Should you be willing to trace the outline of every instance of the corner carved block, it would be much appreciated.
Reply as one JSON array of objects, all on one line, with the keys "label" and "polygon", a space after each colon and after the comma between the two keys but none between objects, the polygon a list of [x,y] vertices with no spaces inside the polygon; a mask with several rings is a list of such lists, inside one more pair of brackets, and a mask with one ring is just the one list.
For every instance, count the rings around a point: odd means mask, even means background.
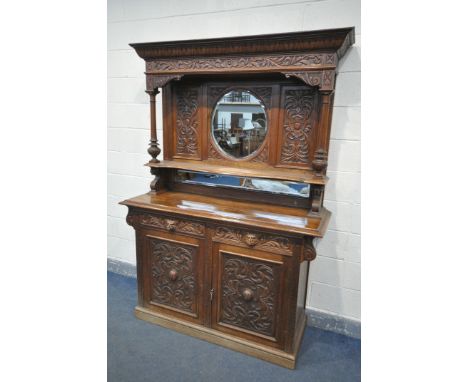
[{"label": "corner carved block", "polygon": [[156,239],[150,241],[151,249],[151,302],[162,305],[164,305],[194,314],[196,313],[196,279],[195,275],[196,253],[196,249],[187,245],[179,244]]},{"label": "corner carved block", "polygon": [[200,153],[199,130],[200,126],[198,113],[199,113],[199,88],[178,88],[176,92],[176,132],[175,151],[176,155],[187,157],[193,157],[200,158]]},{"label": "corner carved block", "polygon": [[225,227],[217,227],[213,236],[213,241],[249,248],[285,255],[292,255],[293,251],[293,244],[290,239],[285,237],[253,232]]},{"label": "corner carved block", "polygon": [[185,220],[181,220],[170,218],[162,217],[148,214],[144,214],[140,216],[140,224],[144,226],[166,230],[170,232],[182,233],[187,234],[199,236],[204,236],[205,232],[205,226],[202,224]]},{"label": "corner carved block", "polygon": [[310,143],[312,131],[312,115],[316,102],[313,90],[285,90],[284,101],[283,138],[280,161],[281,164],[301,165],[305,166],[309,163],[310,149]]},{"label": "corner carved block", "polygon": [[226,254],[222,254],[224,260],[223,265],[222,282],[221,313],[220,322],[249,330],[258,333],[273,337],[275,333],[275,319],[277,308],[277,293],[279,281],[278,265],[271,264],[241,257]]}]

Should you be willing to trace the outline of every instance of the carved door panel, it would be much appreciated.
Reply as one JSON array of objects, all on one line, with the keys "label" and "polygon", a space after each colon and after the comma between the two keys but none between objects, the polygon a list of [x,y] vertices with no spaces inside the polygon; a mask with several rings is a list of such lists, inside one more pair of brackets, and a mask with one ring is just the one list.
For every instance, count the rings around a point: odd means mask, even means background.
[{"label": "carved door panel", "polygon": [[204,316],[203,299],[203,284],[204,262],[203,240],[169,233],[146,231],[144,235],[144,276],[143,299],[146,307],[157,312],[188,320],[197,323],[203,323]]},{"label": "carved door panel", "polygon": [[175,117],[174,126],[173,148],[174,158],[201,159],[202,139],[201,106],[201,88],[197,86],[185,86],[179,85],[174,87],[174,119]]},{"label": "carved door panel", "polygon": [[285,274],[286,268],[281,256],[251,249],[237,247],[216,242],[213,246],[213,276],[212,327],[221,331],[275,347],[281,347],[283,342],[284,312],[282,308],[283,295],[285,288]]},{"label": "carved door panel", "polygon": [[281,107],[279,118],[279,133],[277,157],[278,166],[282,167],[301,168],[309,168],[313,157],[314,147],[312,147],[317,128],[316,127],[318,112],[318,92],[310,87],[300,86],[283,86],[281,90]]}]

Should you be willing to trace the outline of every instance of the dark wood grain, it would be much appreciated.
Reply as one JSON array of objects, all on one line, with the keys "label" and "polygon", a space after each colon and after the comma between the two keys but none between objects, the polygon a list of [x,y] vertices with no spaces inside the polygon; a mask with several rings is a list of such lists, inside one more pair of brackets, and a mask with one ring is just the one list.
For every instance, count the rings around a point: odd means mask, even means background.
[{"label": "dark wood grain", "polygon": [[[331,213],[322,205],[324,197],[336,74],[339,60],[354,41],[354,27],[340,29],[214,39],[130,44],[145,61],[146,91],[150,96],[150,160],[147,164],[154,178],[149,193],[120,202],[128,207],[127,223],[135,229],[138,288],[138,304],[134,311],[139,318],[249,354],[285,367],[294,368],[306,323],[305,306],[308,278],[308,262],[317,257],[313,239],[325,235]],[[265,110],[266,134],[258,148],[244,157],[236,158],[225,153],[214,139],[211,128],[214,109],[222,96],[232,90],[249,92],[259,99]],[[300,182],[310,186],[310,196],[306,197],[217,185],[192,184],[176,178],[177,170],[194,171],[206,174]],[[162,90],[164,159],[158,158],[160,151],[157,134],[156,97]]]}]

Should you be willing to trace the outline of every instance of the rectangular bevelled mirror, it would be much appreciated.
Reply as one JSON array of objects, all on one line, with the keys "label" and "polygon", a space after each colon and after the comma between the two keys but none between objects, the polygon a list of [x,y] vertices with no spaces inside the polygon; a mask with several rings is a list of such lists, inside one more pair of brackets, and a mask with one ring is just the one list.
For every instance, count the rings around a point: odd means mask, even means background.
[{"label": "rectangular bevelled mirror", "polygon": [[182,170],[177,170],[174,179],[176,183],[200,185],[213,187],[220,186],[235,189],[250,190],[291,196],[303,198],[308,198],[310,194],[310,185],[298,182],[264,179],[249,177],[226,175],[222,175],[207,173]]}]

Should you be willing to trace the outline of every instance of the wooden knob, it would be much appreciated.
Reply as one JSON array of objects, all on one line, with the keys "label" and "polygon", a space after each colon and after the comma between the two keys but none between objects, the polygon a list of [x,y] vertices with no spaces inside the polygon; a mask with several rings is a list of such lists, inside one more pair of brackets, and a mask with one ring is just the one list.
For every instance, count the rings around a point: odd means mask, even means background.
[{"label": "wooden knob", "polygon": [[169,277],[171,281],[175,281],[177,279],[178,275],[177,271],[175,269],[171,269],[169,273]]},{"label": "wooden knob", "polygon": [[246,288],[242,291],[242,295],[245,301],[249,301],[253,299],[254,294],[252,290],[248,288]]}]

